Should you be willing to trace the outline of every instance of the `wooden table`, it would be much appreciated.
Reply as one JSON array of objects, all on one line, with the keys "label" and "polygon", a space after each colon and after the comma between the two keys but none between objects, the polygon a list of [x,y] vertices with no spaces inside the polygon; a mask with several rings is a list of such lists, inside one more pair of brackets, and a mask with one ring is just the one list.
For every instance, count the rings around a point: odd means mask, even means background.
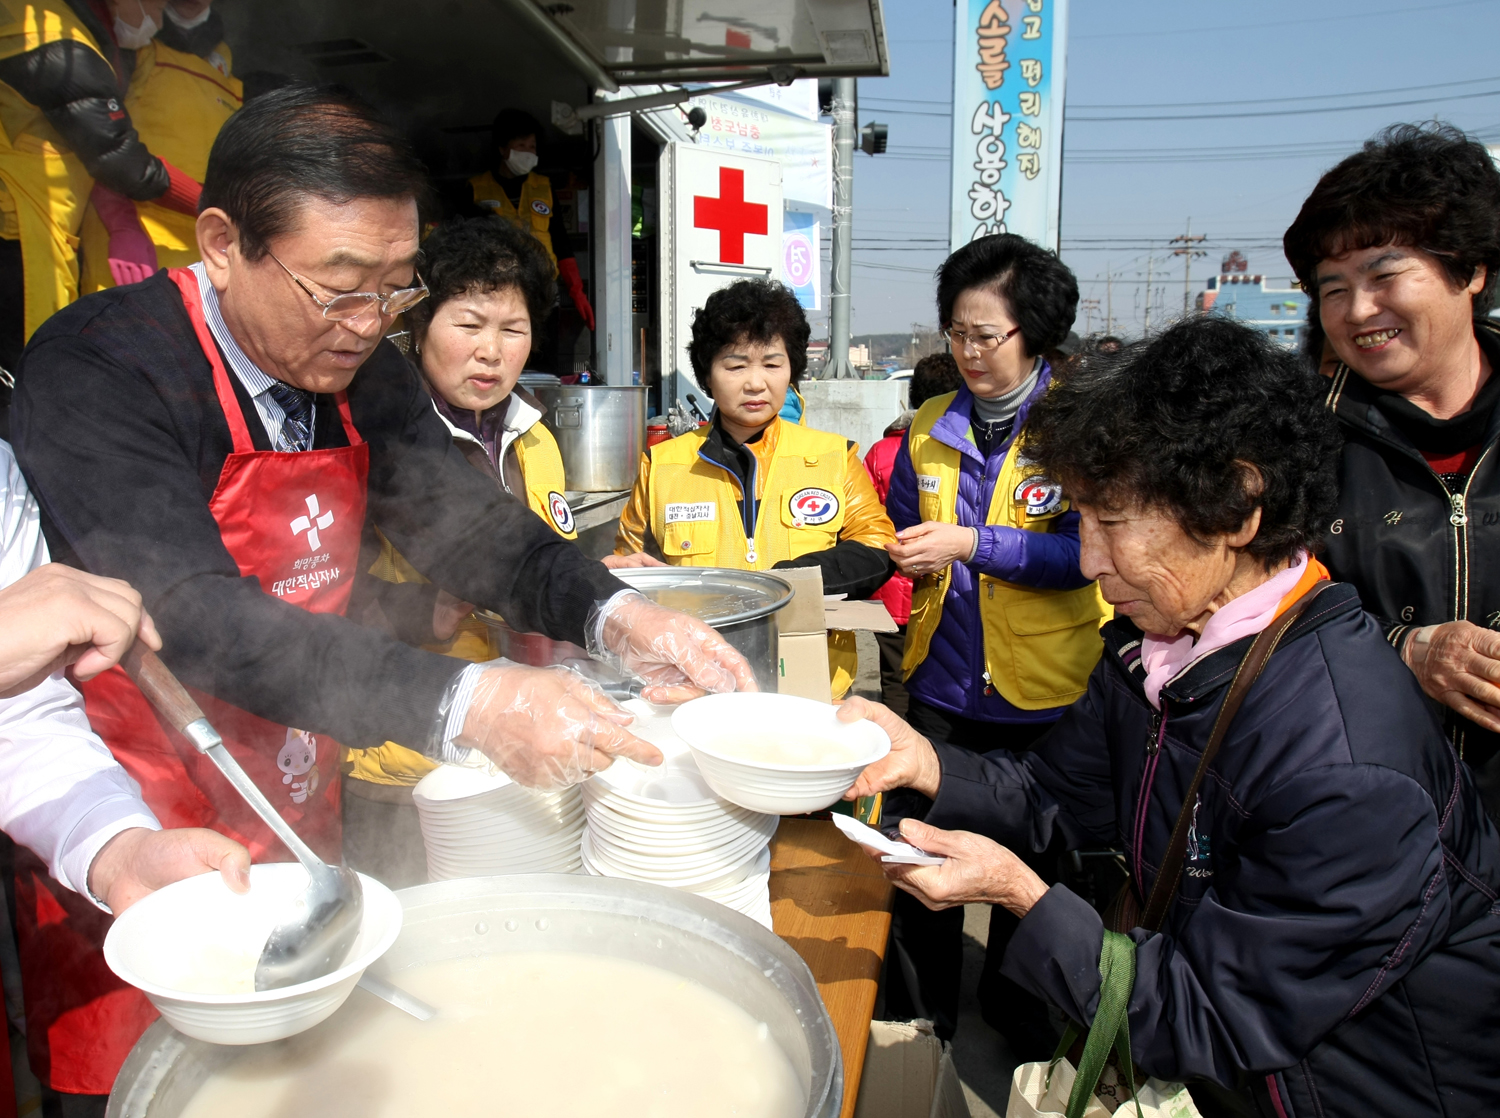
[{"label": "wooden table", "polygon": [[843,1058],[844,1092],[842,1118],[853,1115],[889,929],[892,888],[872,861],[828,821],[783,818],[771,847],[770,897],[774,930],[801,956],[812,972],[839,1039]]}]

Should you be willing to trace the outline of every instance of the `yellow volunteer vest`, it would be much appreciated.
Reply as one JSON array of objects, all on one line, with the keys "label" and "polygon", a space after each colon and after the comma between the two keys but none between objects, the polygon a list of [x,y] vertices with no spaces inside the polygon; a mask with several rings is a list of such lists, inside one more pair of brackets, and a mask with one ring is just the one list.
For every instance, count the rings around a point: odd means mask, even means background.
[{"label": "yellow volunteer vest", "polygon": [[[769,462],[755,519],[754,548],[746,536],[738,506],[739,487],[727,472],[698,456],[711,428],[705,426],[650,448],[650,527],[666,562],[673,566],[722,567],[746,570],[768,570],[778,562],[833,548],[844,522],[845,472],[848,459],[846,439],[840,436],[777,420],[777,444]],[[829,658],[834,698],[842,698],[852,684],[858,663],[853,632],[832,631],[829,635]]]},{"label": "yellow volunteer vest", "polygon": [[[528,507],[565,538],[577,538],[572,513],[564,498],[565,484],[564,466],[555,440],[545,426],[538,421],[514,442],[525,483]],[[363,750],[349,749],[345,769],[354,778],[387,785],[413,785],[438,764],[415,751],[389,741],[380,746]],[[451,642],[426,646],[427,650],[474,662],[488,661],[497,655],[484,624],[472,616],[461,623]],[[387,582],[399,583],[428,581],[381,535],[381,552],[368,573]]]},{"label": "yellow volunteer vest", "polygon": [[[1088,676],[1102,653],[1099,625],[1110,613],[1095,583],[1070,591],[1036,589],[978,574],[978,600],[984,636],[986,670],[991,684],[1012,705],[1024,710],[1040,710],[1071,704],[1084,693]],[[930,436],[931,429],[957,395],[952,392],[924,403],[909,432],[910,453],[917,478],[919,511],[923,521],[955,523],[961,453]],[[1046,533],[1070,506],[1053,485],[1029,466],[1018,452],[1019,439],[1006,453],[985,523]],[[904,677],[908,678],[927,655],[942,614],[950,570],[915,580],[903,665]]]},{"label": "yellow volunteer vest", "polygon": [[564,495],[566,490],[564,466],[556,440],[542,423],[537,422],[513,443],[525,483],[528,507],[567,539],[577,539],[576,525]]},{"label": "yellow volunteer vest", "polygon": [[[232,55],[228,46],[221,43],[206,59],[153,42],[136,52],[136,65],[124,103],[141,140],[152,153],[201,183],[205,175],[209,153],[221,127],[243,102],[241,81],[231,76]],[[135,203],[144,229],[155,245],[160,267],[184,267],[199,261],[194,218],[149,201]],[[107,264],[108,233],[90,206],[83,227],[83,293],[114,286]]]},{"label": "yellow volunteer vest", "polygon": [[550,179],[535,172],[529,173],[522,186],[519,206],[512,203],[492,173],[488,171],[470,179],[475,203],[532,235],[546,250],[556,269],[556,256],[550,237],[550,223],[553,210],[553,199]]},{"label": "yellow volunteer vest", "polygon": [[[0,236],[21,242],[24,285],[24,329],[27,340],[43,321],[78,297],[78,233],[93,181],[77,156],[70,151],[39,110],[8,85],[0,82],[0,187]],[[78,42],[104,56],[97,43],[64,2],[57,0],[21,3],[0,4],[0,58],[9,58],[63,39]]]}]

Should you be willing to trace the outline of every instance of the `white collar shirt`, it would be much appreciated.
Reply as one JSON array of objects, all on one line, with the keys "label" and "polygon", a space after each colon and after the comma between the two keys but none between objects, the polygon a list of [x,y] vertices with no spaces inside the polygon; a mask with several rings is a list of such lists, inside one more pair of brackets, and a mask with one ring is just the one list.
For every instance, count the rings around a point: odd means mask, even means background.
[{"label": "white collar shirt", "polygon": [[[285,436],[286,413],[270,392],[275,380],[264,372],[246,355],[230,332],[223,318],[216,290],[208,279],[204,265],[200,262],[190,266],[197,280],[206,323],[230,369],[251,396],[260,420],[274,450],[286,452],[310,448],[311,438],[307,448],[296,447],[288,443]],[[316,430],[316,405],[314,401],[308,424],[309,433]]]}]

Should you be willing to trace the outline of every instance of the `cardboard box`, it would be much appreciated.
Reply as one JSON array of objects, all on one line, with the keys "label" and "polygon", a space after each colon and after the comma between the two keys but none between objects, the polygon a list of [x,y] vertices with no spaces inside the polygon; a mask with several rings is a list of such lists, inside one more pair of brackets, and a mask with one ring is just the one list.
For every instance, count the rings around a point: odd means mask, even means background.
[{"label": "cardboard box", "polygon": [[779,693],[792,695],[827,703],[832,701],[827,637],[825,631],[813,634],[782,635],[779,639]]},{"label": "cardboard box", "polygon": [[872,1021],[853,1118],[972,1118],[952,1058],[951,1049],[934,1035],[929,1021],[920,1020],[911,1022]]},{"label": "cardboard box", "polygon": [[876,600],[851,601],[846,599],[825,600],[824,609],[826,628],[837,630],[864,630],[876,632],[897,632],[899,628],[883,602]]},{"label": "cardboard box", "polygon": [[777,615],[779,638],[779,692],[822,702],[832,701],[821,571],[818,567],[780,569],[773,573],[793,586],[794,598]]},{"label": "cardboard box", "polygon": [[898,627],[880,601],[830,600],[824,596],[821,569],[816,567],[776,569],[773,574],[784,579],[794,588],[794,598],[777,614],[779,637],[779,692],[831,703],[831,683],[827,654],[827,633],[829,629],[895,632]]},{"label": "cardboard box", "polygon": [[794,598],[777,613],[779,631],[783,636],[792,635],[824,634],[827,629],[821,568],[815,567],[776,569],[771,573],[789,583],[794,591]]}]

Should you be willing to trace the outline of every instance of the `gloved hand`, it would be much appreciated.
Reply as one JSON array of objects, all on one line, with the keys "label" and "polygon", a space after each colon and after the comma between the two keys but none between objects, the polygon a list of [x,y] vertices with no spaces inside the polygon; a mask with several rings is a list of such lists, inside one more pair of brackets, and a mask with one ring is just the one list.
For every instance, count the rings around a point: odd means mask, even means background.
[{"label": "gloved hand", "polygon": [[595,606],[586,628],[590,656],[646,683],[641,697],[657,704],[679,703],[709,692],[758,691],[749,663],[707,624],[686,614],[660,606],[638,593],[623,593]]},{"label": "gloved hand", "polygon": [[538,668],[506,663],[487,668],[475,685],[462,729],[453,743],[477,750],[519,784],[538,789],[560,789],[582,781],[610,766],[619,755],[653,765],[660,764],[663,756],[654,746],[623,729],[634,719],[578,673],[562,667]]},{"label": "gloved hand", "polygon": [[559,275],[567,288],[573,303],[591,331],[595,328],[595,317],[593,309],[585,293],[583,283],[576,260],[570,257],[558,262]]},{"label": "gloved hand", "polygon": [[169,183],[166,192],[152,200],[164,207],[196,218],[202,187],[198,182],[165,160],[158,160],[168,173]]},{"label": "gloved hand", "polygon": [[143,229],[134,203],[124,195],[96,183],[92,189],[91,202],[109,234],[108,259],[112,278],[117,286],[138,282],[154,274],[159,269],[155,246]]}]

